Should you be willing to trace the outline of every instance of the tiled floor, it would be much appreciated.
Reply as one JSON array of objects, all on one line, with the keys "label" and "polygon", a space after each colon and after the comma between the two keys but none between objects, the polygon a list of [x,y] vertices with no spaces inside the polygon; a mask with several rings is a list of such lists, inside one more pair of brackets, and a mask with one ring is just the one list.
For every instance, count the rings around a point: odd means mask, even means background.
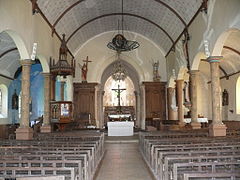
[{"label": "tiled floor", "polygon": [[121,143],[117,142],[116,143],[110,142],[105,143],[106,150],[106,153],[96,177],[95,180],[153,180],[151,175],[144,162],[139,151],[137,142],[125,142]]}]

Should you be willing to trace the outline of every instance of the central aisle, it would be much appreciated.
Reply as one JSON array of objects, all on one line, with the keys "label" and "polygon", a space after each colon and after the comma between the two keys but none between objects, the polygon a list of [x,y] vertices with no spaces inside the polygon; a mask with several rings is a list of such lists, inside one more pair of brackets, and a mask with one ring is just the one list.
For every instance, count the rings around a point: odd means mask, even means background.
[{"label": "central aisle", "polygon": [[108,141],[105,143],[106,153],[96,177],[95,180],[153,180],[153,179],[143,159],[142,158],[138,148],[138,142],[131,141],[129,142],[125,141],[121,142],[112,142],[114,141],[108,142]]}]

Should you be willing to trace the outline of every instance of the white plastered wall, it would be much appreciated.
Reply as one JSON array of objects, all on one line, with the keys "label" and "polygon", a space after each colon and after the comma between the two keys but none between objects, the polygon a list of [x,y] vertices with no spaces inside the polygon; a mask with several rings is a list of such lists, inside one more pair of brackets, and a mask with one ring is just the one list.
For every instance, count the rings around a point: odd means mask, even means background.
[{"label": "white plastered wall", "polygon": [[[116,52],[112,50],[107,48],[107,43],[111,41],[113,37],[114,32],[106,32],[95,37],[91,39],[82,46],[75,54],[77,60],[76,65],[77,66],[76,71],[76,76],[74,80],[76,82],[81,82],[81,71],[78,64],[79,62],[81,66],[88,55],[90,60],[94,62],[89,63],[88,69],[87,80],[89,82],[96,82],[101,83],[101,77],[104,71],[110,64],[116,60]],[[129,52],[123,52],[120,56],[121,58],[133,66],[136,70],[140,78],[140,82],[145,81],[152,81],[153,77],[152,60],[156,61],[159,60],[160,62],[159,73],[161,77],[161,81],[167,81],[166,72],[166,61],[164,56],[160,48],[155,45],[154,43],[149,40],[138,34],[132,34],[132,38],[134,35],[134,40],[140,42],[140,46],[139,48]]]},{"label": "white plastered wall", "polygon": [[[4,31],[9,32],[15,34],[20,38],[23,43],[20,48],[18,45],[18,42],[14,40],[18,48],[22,60],[23,59],[29,59],[32,52],[32,47],[34,42],[38,43],[37,54],[41,54],[43,56],[48,60],[50,56],[56,59],[58,58],[58,50],[60,46],[60,42],[56,35],[52,36],[52,30],[41,16],[42,15],[38,14],[32,15],[32,5],[30,1],[24,0],[0,0],[0,13],[1,21],[0,32]],[[13,38],[12,34],[9,35]],[[24,43],[24,47],[22,47],[23,45]]]},{"label": "white plastered wall", "polygon": [[[11,80],[5,78],[0,76],[0,86],[3,85],[7,88],[8,88],[9,84],[10,86]],[[8,111],[7,113],[7,117],[0,118],[0,124],[8,124],[9,122],[8,115]],[[8,97],[5,97],[7,101],[8,101]]]}]

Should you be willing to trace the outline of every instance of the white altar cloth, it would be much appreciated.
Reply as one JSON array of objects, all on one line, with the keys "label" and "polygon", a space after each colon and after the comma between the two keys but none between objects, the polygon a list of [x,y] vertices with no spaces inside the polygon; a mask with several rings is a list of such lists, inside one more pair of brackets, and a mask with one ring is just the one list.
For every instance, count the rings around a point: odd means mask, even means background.
[{"label": "white altar cloth", "polygon": [[[198,122],[203,123],[204,122],[208,122],[208,119],[206,118],[198,118]],[[185,118],[184,121],[186,123],[190,123],[191,122],[191,118]]]},{"label": "white altar cloth", "polygon": [[109,122],[107,123],[108,127],[108,136],[133,136],[133,132],[134,122],[129,121],[123,122],[118,122],[120,121],[116,122],[116,121],[114,122]]}]

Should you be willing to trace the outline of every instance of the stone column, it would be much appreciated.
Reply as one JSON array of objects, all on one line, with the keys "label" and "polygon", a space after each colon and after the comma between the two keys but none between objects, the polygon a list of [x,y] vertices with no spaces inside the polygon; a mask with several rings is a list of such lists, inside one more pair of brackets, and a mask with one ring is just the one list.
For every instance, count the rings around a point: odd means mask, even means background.
[{"label": "stone column", "polygon": [[51,77],[51,101],[55,101],[55,95],[56,81],[56,77],[57,76],[53,75]]},{"label": "stone column", "polygon": [[61,101],[64,101],[64,90],[65,82],[63,81],[61,81],[61,86],[60,93]]},{"label": "stone column", "polygon": [[168,87],[167,90],[167,101],[168,107],[167,105],[168,109],[168,120],[174,120],[174,112],[171,106],[172,104],[172,100],[174,93],[174,88],[170,87]]},{"label": "stone column", "polygon": [[44,77],[44,108],[43,123],[41,128],[41,132],[43,133],[47,133],[51,132],[50,117],[50,88],[51,78],[51,74],[49,73],[42,73]]},{"label": "stone column", "polygon": [[146,104],[145,100],[146,102],[145,95],[145,86],[143,83],[140,88],[141,92],[141,104],[140,102],[141,106],[141,129],[144,130],[145,130],[146,113]]},{"label": "stone column", "polygon": [[136,100],[135,104],[136,110],[135,108],[136,115],[135,113],[136,123],[136,127],[140,128],[141,124],[140,120],[141,118],[140,119],[141,115],[141,106],[140,101],[141,103],[140,97],[140,93],[136,91],[134,91],[135,95],[135,102]]},{"label": "stone column", "polygon": [[190,92],[191,90],[190,96],[191,94],[191,125],[192,129],[200,129],[201,127],[201,123],[198,122],[198,117],[197,102],[197,98],[198,92],[197,94],[198,85],[198,81],[199,71],[197,70],[191,70],[190,73],[190,81],[191,85],[190,88],[191,86]]},{"label": "stone column", "polygon": [[182,79],[178,79],[180,80],[176,80],[177,95],[178,109],[178,114],[179,126],[181,127],[185,126],[184,119],[184,113],[183,98],[183,86],[184,80]]},{"label": "stone column", "polygon": [[221,97],[220,78],[219,65],[220,59],[223,57],[217,56],[211,56],[207,59],[210,64],[211,74],[211,86],[212,104],[212,123],[209,127],[209,135],[212,136],[226,136],[226,126],[222,123],[221,110],[222,105],[221,104]]},{"label": "stone column", "polygon": [[[102,113],[100,113],[101,109],[101,93],[100,89],[101,91],[101,87],[99,84],[95,86],[95,120],[95,124],[97,128],[100,128],[100,124],[101,118],[100,114]],[[92,124],[94,120],[94,119],[92,119]]]},{"label": "stone column", "polygon": [[16,131],[16,139],[19,140],[29,140],[33,139],[33,129],[29,127],[29,120],[30,114],[29,110],[30,98],[30,75],[32,60],[20,60],[20,62],[22,66],[22,80],[21,89],[22,93],[21,102],[21,115],[20,126]]}]

